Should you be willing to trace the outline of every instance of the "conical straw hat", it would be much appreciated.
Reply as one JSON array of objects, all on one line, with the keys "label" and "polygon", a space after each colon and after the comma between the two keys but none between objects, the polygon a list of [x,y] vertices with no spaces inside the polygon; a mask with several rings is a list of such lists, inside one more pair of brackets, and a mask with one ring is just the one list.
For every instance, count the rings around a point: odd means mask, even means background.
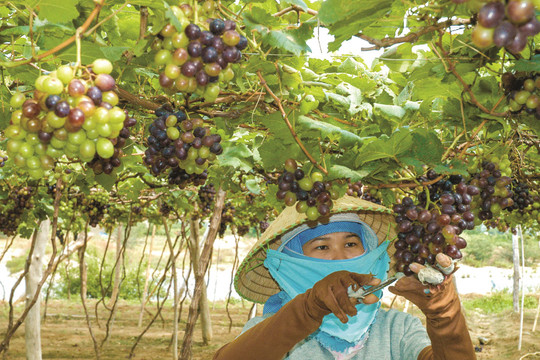
[{"label": "conical straw hat", "polygon": [[[238,269],[234,281],[236,291],[244,298],[252,302],[264,303],[271,296],[279,292],[280,288],[263,264],[268,249],[277,249],[281,243],[281,236],[292,229],[305,223],[316,226],[318,222],[309,222],[305,214],[298,213],[294,207],[287,207],[271,224],[251,250]],[[356,212],[361,220],[371,227],[379,239],[379,244],[386,240],[394,241],[396,237],[395,221],[391,210],[383,206],[351,196],[345,196],[333,202],[332,214],[351,212]],[[388,245],[388,252],[392,262],[388,273],[394,273],[393,256],[395,250],[394,246]],[[323,218],[321,222],[325,223]]]}]

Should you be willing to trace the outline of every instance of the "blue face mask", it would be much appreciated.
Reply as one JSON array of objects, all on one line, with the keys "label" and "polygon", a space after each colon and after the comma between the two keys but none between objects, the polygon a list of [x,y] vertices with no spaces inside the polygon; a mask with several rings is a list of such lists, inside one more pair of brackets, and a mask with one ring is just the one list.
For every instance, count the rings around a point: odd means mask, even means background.
[{"label": "blue face mask", "polygon": [[[291,299],[313,287],[315,283],[334,272],[344,270],[361,274],[372,274],[381,281],[385,280],[389,265],[390,259],[387,252],[389,242],[385,241],[375,249],[355,258],[343,260],[326,260],[309,257],[302,255],[288,254],[273,250],[268,250],[264,265],[285,293],[287,300]],[[379,302],[371,305],[359,304],[355,305],[359,313],[344,324],[333,314],[325,315],[321,326],[315,336],[323,345],[337,351],[344,351],[343,342],[337,342],[339,346],[332,346],[333,339],[343,340],[347,346],[356,345],[358,341],[362,339],[373,322],[380,306]],[[374,294],[381,298],[382,289]]]}]

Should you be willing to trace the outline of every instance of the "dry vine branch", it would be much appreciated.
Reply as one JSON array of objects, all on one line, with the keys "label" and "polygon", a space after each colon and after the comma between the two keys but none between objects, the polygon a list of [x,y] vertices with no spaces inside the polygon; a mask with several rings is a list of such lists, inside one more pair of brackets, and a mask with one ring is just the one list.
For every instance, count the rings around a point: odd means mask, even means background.
[{"label": "dry vine branch", "polygon": [[449,27],[453,25],[465,25],[470,24],[470,19],[452,19],[422,28],[418,31],[409,33],[404,36],[394,38],[390,37],[382,39],[375,39],[361,33],[354,36],[356,36],[374,45],[375,46],[369,47],[361,48],[362,51],[378,50],[381,48],[387,47],[395,44],[409,42],[413,43],[417,41],[419,37],[428,33],[441,30]]},{"label": "dry vine branch", "polygon": [[305,11],[302,7],[301,7],[297,5],[292,5],[272,15],[272,16],[277,17],[281,16],[287,13],[292,11],[301,12],[305,12],[311,15],[315,15],[314,16],[318,15],[318,12],[315,10],[307,8]]},{"label": "dry vine branch", "polygon": [[312,163],[322,172],[326,175],[328,175],[328,171],[320,165],[318,163],[313,157],[307,150],[299,138],[292,126],[283,107],[281,102],[278,97],[274,94],[263,77],[260,71],[257,71],[257,74],[261,82],[261,85],[264,87],[274,100],[280,111],[284,120],[286,123],[293,137],[311,163]]},{"label": "dry vine branch", "polygon": [[420,186],[425,186],[433,184],[437,182],[442,179],[445,175],[441,175],[436,178],[432,180],[426,182],[410,183],[388,184],[381,184],[370,186],[367,187],[369,188],[373,188],[377,189],[384,188],[412,188]]},{"label": "dry vine branch", "polygon": [[[88,238],[88,231],[89,221],[86,222],[85,231],[84,244],[79,250],[79,269],[81,282],[80,289],[80,295],[82,304],[85,314],[85,316],[90,335],[93,342],[93,345],[97,360],[101,359],[100,358],[100,350],[96,339],[93,332],[90,318],[86,304],[87,288],[87,276],[85,260],[85,255]],[[96,320],[97,318],[97,312],[96,314]]]},{"label": "dry vine branch", "polygon": [[42,60],[47,57],[63,49],[73,43],[77,38],[79,36],[85,32],[91,24],[94,19],[99,13],[102,7],[104,6],[105,0],[98,0],[94,1],[95,7],[81,27],[78,28],[75,35],[72,36],[60,44],[49,50],[37,56],[32,56],[32,58],[23,60],[17,60],[4,62],[0,62],[0,66],[9,67],[14,67],[27,64],[32,62],[36,62]]}]

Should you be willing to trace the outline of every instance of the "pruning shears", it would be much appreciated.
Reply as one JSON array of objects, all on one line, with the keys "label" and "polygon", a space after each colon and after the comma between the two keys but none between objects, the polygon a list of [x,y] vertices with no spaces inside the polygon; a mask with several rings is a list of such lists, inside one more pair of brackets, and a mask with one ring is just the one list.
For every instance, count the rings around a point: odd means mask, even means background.
[{"label": "pruning shears", "polygon": [[366,296],[384,288],[390,285],[401,278],[401,277],[406,276],[402,272],[398,272],[393,276],[382,282],[378,285],[367,287],[360,287],[356,292],[350,286],[348,289],[348,296],[351,297],[356,298],[360,300],[364,299]]}]

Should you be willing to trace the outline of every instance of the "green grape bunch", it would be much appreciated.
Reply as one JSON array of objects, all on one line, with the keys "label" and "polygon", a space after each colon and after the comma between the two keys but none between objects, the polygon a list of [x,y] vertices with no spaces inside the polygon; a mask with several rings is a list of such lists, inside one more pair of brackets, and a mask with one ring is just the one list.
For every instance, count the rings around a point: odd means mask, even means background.
[{"label": "green grape bunch", "polygon": [[115,80],[110,74],[113,68],[111,63],[105,59],[96,59],[90,66],[78,68],[67,65],[60,66],[53,72],[38,77],[35,82],[35,89],[31,97],[19,92],[15,93],[10,100],[12,111],[10,122],[4,133],[8,139],[7,152],[19,171],[26,173],[33,179],[40,179],[55,167],[57,160],[65,156],[69,159],[90,162],[97,156],[103,159],[115,158],[115,146],[125,133],[125,128],[135,125],[134,119],[127,117],[125,112],[117,106],[119,99],[114,90],[116,86]]}]

